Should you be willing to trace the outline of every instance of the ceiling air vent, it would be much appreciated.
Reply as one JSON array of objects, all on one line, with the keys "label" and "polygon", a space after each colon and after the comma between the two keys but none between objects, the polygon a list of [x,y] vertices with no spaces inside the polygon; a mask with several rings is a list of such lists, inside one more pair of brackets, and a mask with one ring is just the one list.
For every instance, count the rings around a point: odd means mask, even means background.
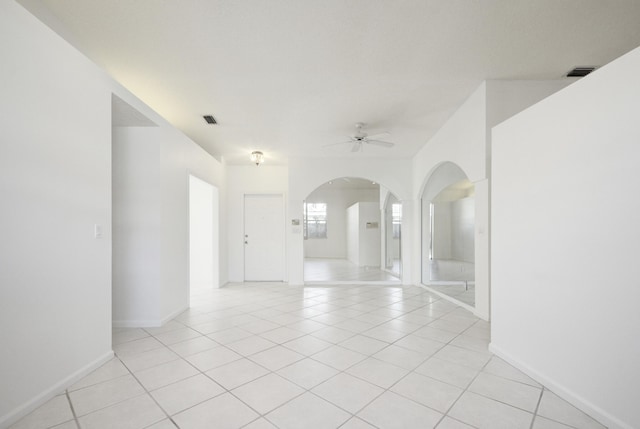
[{"label": "ceiling air vent", "polygon": [[566,75],[568,77],[583,77],[589,74],[594,71],[596,67],[587,67],[581,66],[583,67],[576,67],[568,72]]},{"label": "ceiling air vent", "polygon": [[211,115],[204,115],[203,117],[208,124],[217,124],[217,122],[213,116]]}]

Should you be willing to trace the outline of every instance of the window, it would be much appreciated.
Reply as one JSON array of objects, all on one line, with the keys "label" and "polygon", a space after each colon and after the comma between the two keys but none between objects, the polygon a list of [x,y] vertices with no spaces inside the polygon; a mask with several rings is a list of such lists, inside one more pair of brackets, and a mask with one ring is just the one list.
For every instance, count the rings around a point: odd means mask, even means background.
[{"label": "window", "polygon": [[392,220],[393,234],[393,238],[400,238],[401,230],[402,208],[402,203],[393,203],[392,206]]},{"label": "window", "polygon": [[303,219],[304,239],[314,238],[327,238],[327,203],[304,203],[304,217]]}]

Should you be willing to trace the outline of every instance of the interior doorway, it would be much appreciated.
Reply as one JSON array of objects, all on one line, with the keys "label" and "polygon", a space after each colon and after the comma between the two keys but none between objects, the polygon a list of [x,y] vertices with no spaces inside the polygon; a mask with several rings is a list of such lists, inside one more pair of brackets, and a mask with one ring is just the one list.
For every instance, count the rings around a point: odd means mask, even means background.
[{"label": "interior doorway", "polygon": [[[394,245],[400,246],[399,226],[395,228],[398,233],[397,238],[393,238],[393,204],[400,204],[396,197],[386,188],[371,180],[351,177],[345,177],[332,180],[322,185],[308,195],[304,203],[303,227],[304,241],[304,279],[305,283],[322,282],[382,282],[399,283],[401,274],[399,259],[399,252],[393,252]],[[388,203],[389,211],[388,216],[386,208]]]},{"label": "interior doorway", "polygon": [[190,174],[189,179],[189,277],[190,295],[192,299],[197,295],[215,288],[219,287],[219,233],[218,229],[219,221],[219,193],[216,187]]}]

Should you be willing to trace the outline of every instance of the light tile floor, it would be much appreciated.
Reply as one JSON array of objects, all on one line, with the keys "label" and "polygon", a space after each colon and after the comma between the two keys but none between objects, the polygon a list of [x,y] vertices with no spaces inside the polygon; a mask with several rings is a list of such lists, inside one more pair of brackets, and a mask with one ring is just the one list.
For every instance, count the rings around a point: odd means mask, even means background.
[{"label": "light tile floor", "polygon": [[191,309],[159,329],[114,329],[113,341],[116,357],[14,425],[12,429],[38,428],[77,429],[121,428],[125,429],[274,428],[314,429],[331,428],[354,429],[374,428],[501,429],[603,429],[601,425],[508,364],[488,352],[489,325],[463,309],[421,288],[364,284],[358,285],[293,287],[282,284],[234,284],[221,289],[194,292]]},{"label": "light tile floor", "polygon": [[447,295],[463,303],[470,305],[471,307],[475,307],[475,282],[471,283],[463,284],[459,282],[452,281],[450,282],[433,282],[427,285],[431,288],[439,292]]},{"label": "light tile floor", "polygon": [[423,275],[423,283],[428,285],[433,289],[445,294],[473,307],[475,306],[475,284],[474,277],[475,269],[473,263],[451,260],[430,260],[425,264],[426,271]]},{"label": "light tile floor", "polygon": [[[382,270],[378,267],[359,266],[345,259],[317,258],[305,258],[304,265],[304,280],[307,282],[350,282],[354,281],[365,282],[379,281],[392,282],[400,282],[400,278],[397,274]],[[399,272],[399,268],[394,272]]]}]

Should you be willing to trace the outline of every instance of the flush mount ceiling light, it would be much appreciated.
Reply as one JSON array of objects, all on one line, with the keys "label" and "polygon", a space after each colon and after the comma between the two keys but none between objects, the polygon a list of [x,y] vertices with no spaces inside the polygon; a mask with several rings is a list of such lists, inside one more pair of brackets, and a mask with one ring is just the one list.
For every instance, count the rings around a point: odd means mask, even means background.
[{"label": "flush mount ceiling light", "polygon": [[261,163],[263,163],[265,159],[264,154],[260,151],[253,151],[250,156],[251,161],[255,163],[258,167]]}]

